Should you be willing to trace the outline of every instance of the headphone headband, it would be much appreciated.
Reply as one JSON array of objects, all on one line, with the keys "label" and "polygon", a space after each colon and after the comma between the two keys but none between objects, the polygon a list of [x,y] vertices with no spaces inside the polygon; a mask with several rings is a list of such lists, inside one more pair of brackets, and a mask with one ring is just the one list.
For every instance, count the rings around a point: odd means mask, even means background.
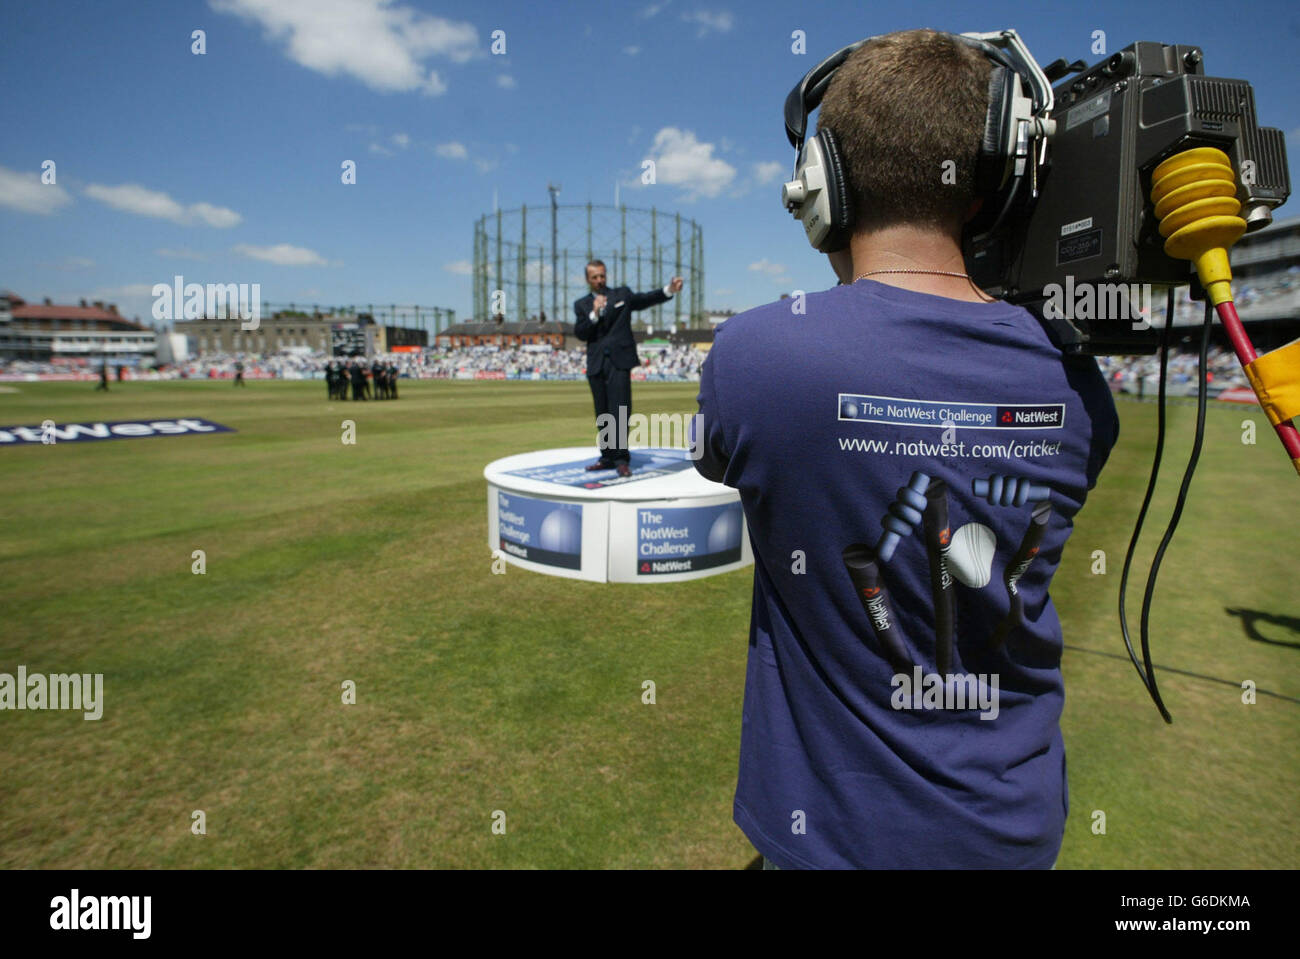
[{"label": "headphone headband", "polygon": [[[977,196],[992,200],[967,227],[975,235],[996,229],[1011,210],[1036,199],[1038,168],[1045,162],[1047,141],[1055,129],[1049,117],[1054,102],[1050,82],[1013,29],[983,34],[945,34],[953,40],[984,55],[994,65],[989,76],[988,108],[975,171]],[[837,70],[856,51],[879,36],[872,36],[843,47],[810,69],[784,100],[784,122],[787,138],[797,152],[793,178],[782,187],[782,204],[801,222],[813,247],[825,253],[846,247],[855,215],[849,190],[846,164],[832,130],[825,128],[809,140],[808,115],[819,106]]]},{"label": "headphone headband", "polygon": [[787,137],[796,150],[800,149],[806,136],[808,116],[820,103],[835,71],[851,54],[875,37],[871,37],[857,42],[843,48],[825,59],[806,73],[800,82],[787,96],[784,108],[785,126]]},{"label": "headphone headband", "polygon": [[[819,106],[835,73],[845,60],[860,48],[885,34],[865,38],[836,51],[810,70],[787,96],[784,107],[784,121],[787,138],[796,151],[801,149],[807,134],[807,121],[811,112]],[[1017,73],[1033,95],[1036,110],[1041,111],[1045,102],[1050,109],[1052,88],[1046,78],[1024,48],[1014,30],[1008,30],[990,34],[945,34],[966,46],[982,53],[992,61]],[[1020,66],[1005,51],[990,41],[989,36],[1002,39],[1025,53]]]}]

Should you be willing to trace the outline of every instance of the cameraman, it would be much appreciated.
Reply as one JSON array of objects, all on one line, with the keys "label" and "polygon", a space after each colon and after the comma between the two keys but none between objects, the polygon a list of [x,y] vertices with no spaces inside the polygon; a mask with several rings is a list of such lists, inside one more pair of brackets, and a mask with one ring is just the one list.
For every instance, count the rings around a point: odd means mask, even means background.
[{"label": "cameraman", "polygon": [[[722,323],[703,369],[698,400],[704,437],[700,474],[739,489],[755,553],[754,590],[734,819],[772,868],[1052,868],[1061,846],[1068,805],[1065,756],[1058,722],[1064,703],[1061,627],[1047,590],[1074,521],[1119,435],[1115,407],[1095,361],[1068,362],[1027,310],[988,297],[966,276],[961,246],[962,227],[979,209],[974,170],[987,114],[990,61],[981,53],[933,31],[909,31],[875,39],[846,59],[826,91],[818,121],[837,136],[855,213],[849,247],[828,257],[842,285],[749,310]],[[947,485],[949,518],[941,540],[954,594],[952,675],[971,677],[997,700],[989,710],[899,702],[900,673],[877,636],[841,554],[852,544],[876,544],[891,506],[917,470]],[[923,673],[936,672],[936,616],[925,538],[918,527],[879,568],[892,602],[892,626]],[[1041,542],[1018,582],[1003,580],[1031,522],[1031,507],[995,505],[973,493],[972,482],[997,474],[1050,490],[1050,508]],[[960,404],[1047,409],[1053,425],[1011,427],[1009,411],[979,422],[926,423],[899,408],[940,410]],[[1024,605],[1000,644],[994,638],[1015,593]],[[868,416],[841,396],[871,397]]]}]

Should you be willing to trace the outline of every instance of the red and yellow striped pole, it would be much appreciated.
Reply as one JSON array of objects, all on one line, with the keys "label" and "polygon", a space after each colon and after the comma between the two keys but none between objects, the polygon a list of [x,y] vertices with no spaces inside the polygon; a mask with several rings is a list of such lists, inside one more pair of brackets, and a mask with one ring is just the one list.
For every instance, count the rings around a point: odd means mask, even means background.
[{"label": "red and yellow striped pole", "polygon": [[1192,148],[1165,160],[1153,171],[1151,195],[1161,235],[1165,237],[1164,251],[1171,257],[1192,261],[1261,405],[1300,475],[1300,434],[1290,420],[1300,414],[1300,338],[1262,356],[1257,355],[1236,312],[1232,294],[1228,249],[1244,232],[1247,224],[1240,216],[1235,173],[1225,152],[1214,148]]}]

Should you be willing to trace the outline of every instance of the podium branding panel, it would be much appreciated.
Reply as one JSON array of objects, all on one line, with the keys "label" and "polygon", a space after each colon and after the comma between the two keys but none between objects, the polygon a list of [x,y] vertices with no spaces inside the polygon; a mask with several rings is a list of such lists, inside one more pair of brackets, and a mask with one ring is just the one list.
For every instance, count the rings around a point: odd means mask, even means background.
[{"label": "podium branding panel", "polygon": [[497,490],[497,507],[499,547],[503,552],[534,563],[574,570],[580,569],[582,564],[582,505],[543,500]]},{"label": "podium branding panel", "polygon": [[636,508],[636,569],[638,577],[693,572],[740,562],[742,557],[743,512],[739,502],[712,506],[665,508],[652,506]]}]

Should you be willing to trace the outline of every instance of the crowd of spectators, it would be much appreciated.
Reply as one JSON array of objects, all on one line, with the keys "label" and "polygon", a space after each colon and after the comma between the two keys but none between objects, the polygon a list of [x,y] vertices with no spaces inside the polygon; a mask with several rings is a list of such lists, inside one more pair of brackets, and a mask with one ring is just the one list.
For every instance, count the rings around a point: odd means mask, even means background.
[{"label": "crowd of spectators", "polygon": [[[488,346],[451,348],[431,348],[419,353],[388,353],[369,358],[396,367],[400,377],[413,379],[505,377],[514,378],[581,379],[585,374],[585,350],[544,350]],[[274,378],[302,379],[323,378],[331,358],[322,352],[265,354],[208,352],[153,374],[133,374],[161,378],[233,378],[236,364],[244,363],[246,377],[251,379]],[[697,381],[706,352],[690,347],[675,346],[664,349],[642,348],[640,374],[656,378]],[[54,372],[47,364],[26,364],[20,372]]]},{"label": "crowd of spectators", "polygon": [[[456,378],[486,374],[530,378],[534,376],[545,378],[579,379],[585,376],[586,362],[585,349],[563,350],[539,350],[480,346],[426,352],[423,358],[424,376]],[[676,346],[660,349],[643,347],[640,351],[642,363],[638,373],[649,377],[697,382],[707,352],[690,347]]]},{"label": "crowd of spectators", "polygon": [[[585,374],[585,350],[546,350],[481,346],[453,348],[431,348],[418,353],[385,353],[366,359],[395,366],[401,378],[473,378],[478,374],[569,379],[581,379]],[[210,351],[178,363],[154,369],[130,368],[127,375],[131,379],[193,379],[234,378],[237,364],[243,364],[246,379],[322,379],[332,358],[322,352],[283,352],[266,354]],[[691,347],[675,346],[663,349],[641,348],[641,373],[655,378],[697,380],[706,352]],[[78,362],[0,361],[0,374],[13,376],[75,374],[90,378],[97,376],[102,361],[95,359]],[[110,357],[110,369],[118,364]]]},{"label": "crowd of spectators", "polygon": [[[1134,394],[1154,398],[1159,390],[1159,353],[1145,356],[1107,356],[1098,358],[1098,364],[1114,392]],[[1198,347],[1184,344],[1178,349],[1171,349],[1167,365],[1166,392],[1172,396],[1195,395],[1198,389],[1199,369]],[[1207,354],[1207,392],[1214,396],[1226,389],[1249,388],[1249,383],[1232,350],[1211,345]]]},{"label": "crowd of spectators", "polygon": [[[585,350],[539,350],[482,346],[430,349],[420,353],[382,353],[370,359],[395,367],[400,378],[417,379],[581,379],[585,374]],[[242,362],[246,379],[323,379],[331,358],[323,353],[283,353],[269,354],[241,353],[207,353],[175,365],[153,369],[127,369],[126,379],[231,379]],[[673,346],[663,349],[641,348],[642,366],[634,373],[638,379],[697,381],[707,352],[688,346]],[[1115,392],[1155,396],[1158,383],[1159,355],[1098,357],[1098,365]],[[97,379],[100,362],[60,363],[17,360],[0,363],[0,378],[15,380],[30,377]],[[1196,328],[1189,328],[1169,357],[1167,389],[1170,395],[1195,395],[1197,380]],[[1212,345],[1209,354],[1209,374],[1212,393],[1249,384],[1232,351]]]}]

